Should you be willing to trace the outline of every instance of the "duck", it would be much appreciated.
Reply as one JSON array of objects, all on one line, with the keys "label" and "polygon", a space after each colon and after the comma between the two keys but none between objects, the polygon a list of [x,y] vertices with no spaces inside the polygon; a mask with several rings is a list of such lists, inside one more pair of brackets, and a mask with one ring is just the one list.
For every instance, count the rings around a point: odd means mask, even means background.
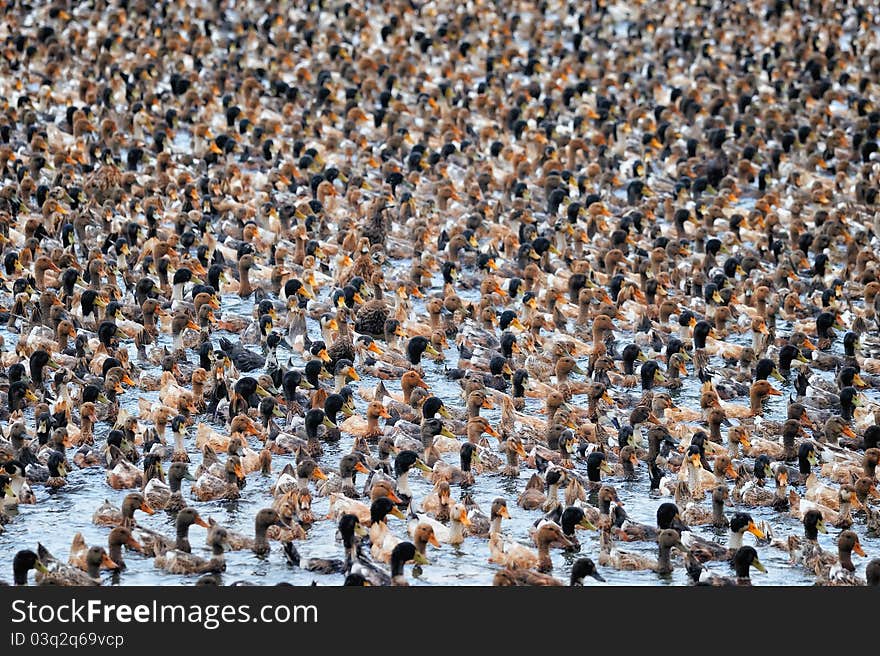
[{"label": "duck", "polygon": [[682,533],[682,542],[703,562],[710,560],[728,560],[732,555],[742,544],[743,537],[746,532],[753,534],[759,540],[765,540],[765,532],[756,525],[750,514],[743,512],[736,512],[729,518],[727,544],[723,545],[704,539],[692,531],[686,531]]},{"label": "duck", "polygon": [[93,514],[92,521],[97,526],[122,526],[132,529],[135,525],[134,512],[139,510],[150,516],[156,512],[147,502],[143,494],[139,492],[133,492],[125,495],[120,508],[116,507],[106,499]]},{"label": "duck", "polygon": [[599,565],[612,567],[619,570],[627,571],[650,570],[660,574],[670,574],[673,570],[671,559],[671,551],[674,547],[688,555],[689,550],[683,543],[676,529],[665,529],[660,531],[657,537],[658,547],[658,558],[655,560],[645,555],[623,551],[611,545],[610,535],[603,531],[603,538],[601,544],[599,558]]},{"label": "duck", "polygon": [[186,575],[224,572],[226,569],[225,552],[228,536],[226,529],[220,526],[214,526],[210,532],[208,541],[211,548],[211,558],[207,559],[191,553],[177,549],[172,549],[163,553],[156,555],[153,562],[155,567],[171,574],[182,574]]},{"label": "duck", "polygon": [[231,500],[240,497],[240,485],[244,478],[240,457],[236,455],[229,455],[225,464],[223,477],[218,476],[207,470],[202,473],[192,485],[191,492],[194,498],[200,501],[207,501],[221,499]]},{"label": "duck", "polygon": [[550,545],[555,544],[565,547],[573,546],[569,539],[563,534],[561,527],[554,523],[548,522],[536,529],[534,537],[538,550],[534,550],[505,538],[501,533],[493,534],[489,541],[489,562],[511,569],[534,569],[541,573],[549,573],[553,567],[549,552]]},{"label": "duck", "polygon": [[461,503],[455,503],[449,513],[449,527],[426,514],[413,513],[413,517],[408,524],[408,530],[412,536],[419,525],[424,524],[430,526],[436,539],[440,543],[456,546],[460,545],[465,541],[466,531],[471,525],[466,507]]},{"label": "duck", "polygon": [[38,543],[37,550],[39,561],[43,567],[37,570],[35,581],[38,585],[71,586],[91,586],[100,585],[100,569],[117,570],[118,566],[108,555],[105,549],[100,546],[94,546],[89,548],[86,554],[86,571],[74,566],[60,561],[51,554],[43,545]]},{"label": "duck", "polygon": [[371,513],[371,506],[377,499],[386,497],[396,504],[401,504],[405,502],[395,493],[395,482],[380,480],[374,483],[369,491],[370,504],[363,503],[359,500],[350,498],[342,494],[330,493],[328,518],[337,520],[343,515],[350,514],[355,516],[359,521],[365,524],[370,521]]},{"label": "duck", "polygon": [[817,584],[824,586],[850,586],[865,585],[865,580],[855,574],[855,566],[852,560],[852,552],[865,557],[865,552],[861,545],[858,535],[853,530],[844,530],[837,537],[838,556],[837,562],[830,566],[823,567],[817,576]]},{"label": "duck", "polygon": [[166,510],[170,512],[177,512],[185,506],[182,494],[182,481],[187,480],[192,482],[196,481],[195,477],[190,473],[185,462],[172,462],[168,471],[168,483],[166,484],[157,478],[150,479],[144,488],[143,495],[148,505],[155,510]]},{"label": "duck", "polygon": [[359,437],[363,437],[369,440],[378,440],[383,434],[382,428],[378,422],[380,418],[390,419],[392,417],[381,401],[373,401],[367,407],[365,414],[365,419],[357,415],[352,415],[340,424],[339,429],[344,432]]},{"label": "duck", "polygon": [[[231,531],[226,527],[228,549],[233,551],[248,550],[259,556],[266,556],[271,550],[268,534],[271,527],[278,527],[287,528],[287,524],[282,519],[278,512],[273,508],[263,508],[256,512],[254,520],[254,537],[247,536]],[[209,532],[214,529],[214,524],[208,524]]]},{"label": "duck", "polygon": [[142,526],[138,526],[132,529],[133,535],[141,542],[141,552],[148,556],[155,556],[171,549],[176,549],[187,552],[191,551],[189,536],[190,526],[195,525],[208,529],[214,525],[213,520],[204,521],[196,509],[190,506],[186,506],[179,511],[175,518],[175,525],[176,535],[175,539],[171,539],[159,532]]},{"label": "duck", "polygon": [[753,547],[747,545],[737,549],[732,559],[735,576],[731,577],[710,573],[697,558],[689,554],[686,558],[686,568],[692,584],[697,585],[722,586],[751,586],[750,571],[753,568],[760,572],[767,573],[766,567],[759,560],[757,552]]}]

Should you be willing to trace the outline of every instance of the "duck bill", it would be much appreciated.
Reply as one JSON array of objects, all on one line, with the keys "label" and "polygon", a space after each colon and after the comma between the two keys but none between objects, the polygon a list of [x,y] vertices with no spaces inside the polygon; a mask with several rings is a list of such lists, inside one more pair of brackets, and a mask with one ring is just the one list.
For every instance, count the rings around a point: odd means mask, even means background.
[{"label": "duck bill", "polygon": [[282,418],[287,416],[279,409],[277,405],[273,407],[273,415]]},{"label": "duck bill", "polygon": [[126,546],[142,554],[144,550],[143,545],[138,542],[134,537],[130,536],[126,542]]},{"label": "duck bill", "polygon": [[613,404],[614,402],[612,398],[608,393],[606,390],[601,396],[601,400],[605,401],[606,403],[614,405]]},{"label": "duck bill", "polygon": [[855,374],[853,378],[853,382],[855,386],[862,387],[867,387],[867,383],[863,380],[859,374]]},{"label": "duck bill", "polygon": [[511,518],[507,508],[505,507],[507,506],[502,506],[498,513],[500,517],[507,519]]},{"label": "duck bill", "polygon": [[432,472],[432,469],[426,465],[423,461],[419,460],[417,460],[414,466],[420,470],[424,472],[428,473]]},{"label": "duck bill", "polygon": [[393,491],[389,491],[387,495],[387,498],[393,502],[398,504],[402,503],[402,501]]},{"label": "duck bill", "polygon": [[360,381],[361,379],[358,373],[351,367],[349,367],[346,373],[347,377],[350,379],[354,381]]},{"label": "duck bill", "polygon": [[425,348],[425,352],[431,355],[436,357],[441,355],[432,344],[429,343]]},{"label": "duck bill", "polygon": [[771,371],[771,376],[778,381],[783,382],[784,382],[784,378],[781,374],[777,369],[773,369],[772,373]]},{"label": "duck bill", "polygon": [[582,519],[577,525],[580,529],[591,530],[595,531],[599,529],[587,518]]},{"label": "duck bill", "polygon": [[145,502],[143,502],[140,507],[140,510],[150,515],[154,514],[154,509]]},{"label": "duck bill", "polygon": [[336,426],[329,418],[325,416],[322,422],[324,426],[330,429],[332,429],[336,428]]},{"label": "duck bill", "polygon": [[260,432],[253,423],[249,423],[245,429],[246,434],[255,436],[260,435]]},{"label": "duck bill", "polygon": [[857,540],[853,548],[853,552],[859,555],[863,557],[867,556],[861,545]]},{"label": "duck bill", "polygon": [[470,527],[472,523],[468,518],[466,510],[462,510],[459,516],[460,523],[466,527]]},{"label": "duck bill", "polygon": [[432,532],[432,534],[428,540],[429,544],[430,544],[435,547],[439,548],[441,546],[438,540],[434,534]]},{"label": "duck bill", "polygon": [[357,462],[355,466],[355,470],[361,473],[365,474],[369,474],[370,472],[361,462]]},{"label": "duck bill", "polygon": [[825,534],[829,533],[826,526],[824,520],[820,518],[816,525],[817,530],[821,533]]},{"label": "duck bill", "polygon": [[405,516],[399,508],[395,507],[393,507],[390,512],[391,515],[399,519],[404,520],[405,520]]},{"label": "duck bill", "polygon": [[733,469],[732,465],[728,465],[728,466],[725,471],[726,474],[731,477],[735,479],[738,478],[738,473]]},{"label": "duck bill", "polygon": [[770,389],[768,393],[768,395],[773,396],[782,396],[782,392],[779,391],[772,387],[770,387]]},{"label": "duck bill", "polygon": [[755,558],[754,558],[752,562],[752,566],[759,571],[763,573],[767,573],[766,567],[760,562],[757,557]]},{"label": "duck bill", "polygon": [[495,406],[489,398],[487,398],[481,403],[481,408],[486,409],[494,409]]},{"label": "duck bill", "polygon": [[317,355],[317,357],[323,362],[328,363],[332,360],[331,359],[329,355],[326,350],[327,349],[321,349]]},{"label": "duck bill", "polygon": [[369,347],[368,345],[367,350],[377,354],[382,355],[383,353],[381,349],[377,346],[375,342],[370,342]]},{"label": "duck bill", "polygon": [[194,523],[197,525],[207,529],[211,527],[210,526],[201,516],[197,515]]},{"label": "duck bill", "polygon": [[107,569],[118,569],[119,565],[115,562],[105,553],[103,553],[101,561],[101,566]]},{"label": "duck bill", "polygon": [[854,431],[848,426],[844,426],[842,430],[842,434],[853,439],[857,437]]},{"label": "duck bill", "polygon": [[501,436],[492,426],[487,424],[485,430],[485,432],[491,436],[495,437],[500,440],[501,440]]},{"label": "duck bill", "polygon": [[804,339],[803,343],[803,347],[806,348],[811,351],[816,351],[817,347],[809,340],[808,339]]},{"label": "duck bill", "polygon": [[426,556],[421,553],[417,551],[413,559],[413,562],[418,565],[428,565],[429,561]]},{"label": "duck bill", "polygon": [[765,535],[763,531],[755,525],[753,521],[750,521],[748,526],[747,531],[752,534],[759,539],[764,539]]},{"label": "duck bill", "polygon": [[605,473],[609,474],[613,474],[613,470],[607,462],[603,460],[600,465],[600,469]]},{"label": "duck bill", "polygon": [[527,457],[527,453],[521,443],[517,442],[514,444],[514,448],[517,454],[522,457],[525,458]]},{"label": "duck bill", "polygon": [[327,476],[326,475],[319,467],[316,467],[313,472],[312,477],[316,479],[323,480],[327,480]]}]

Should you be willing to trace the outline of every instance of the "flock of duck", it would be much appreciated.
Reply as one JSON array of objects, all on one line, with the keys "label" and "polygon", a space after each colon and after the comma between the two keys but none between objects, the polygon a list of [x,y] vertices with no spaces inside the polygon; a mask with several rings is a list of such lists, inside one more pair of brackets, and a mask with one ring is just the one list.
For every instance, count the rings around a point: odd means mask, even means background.
[{"label": "flock of duck", "polygon": [[[879,585],[877,464],[880,457],[880,280],[878,15],[844,1],[667,3],[468,3],[281,3],[173,0],[165,2],[56,1],[8,7],[0,31],[0,228],[3,346],[0,356],[0,525],[15,584],[93,585],[126,581],[126,569],[153,567],[164,583],[253,583],[252,570],[270,558],[322,585],[406,585],[440,567],[453,575],[462,556],[480,557],[467,576],[497,585],[583,585],[632,571],[632,582],[686,581],[696,585],[746,585],[772,561],[820,585]],[[69,531],[80,498],[101,499],[87,531]],[[62,535],[69,555],[43,544]]]}]

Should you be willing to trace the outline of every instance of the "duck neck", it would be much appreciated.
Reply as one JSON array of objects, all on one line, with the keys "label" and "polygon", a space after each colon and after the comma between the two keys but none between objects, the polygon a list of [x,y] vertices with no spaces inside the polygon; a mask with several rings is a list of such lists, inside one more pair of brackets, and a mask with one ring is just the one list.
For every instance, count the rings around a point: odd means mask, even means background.
[{"label": "duck neck", "polygon": [[249,267],[239,266],[240,279],[239,290],[239,296],[248,296],[252,291],[252,287],[249,278]]},{"label": "duck neck", "polygon": [[538,544],[538,570],[544,572],[552,570],[552,561],[549,552],[549,545],[545,540],[541,540]]},{"label": "duck neck", "polygon": [[114,542],[109,545],[109,552],[108,554],[111,560],[113,560],[120,568],[124,568],[124,564],[122,546],[120,543]]},{"label": "duck neck", "polygon": [[659,548],[657,566],[658,564],[657,572],[663,574],[671,573],[673,569],[671,562],[671,547],[661,544]]},{"label": "duck neck", "polygon": [[367,424],[367,433],[370,435],[374,435],[378,434],[382,432],[379,425],[379,418],[375,416],[368,412],[366,416]]},{"label": "duck neck", "polygon": [[712,506],[713,518],[713,525],[718,526],[722,526],[725,520],[724,509],[724,503],[723,499],[717,499],[713,498]]},{"label": "duck neck", "polygon": [[518,454],[512,447],[508,446],[506,450],[506,459],[508,466],[513,467],[518,467]]},{"label": "duck neck", "polygon": [[838,554],[839,562],[841,567],[850,572],[855,571],[855,567],[851,555],[851,550],[842,548],[838,548]]},{"label": "duck neck", "polygon": [[88,414],[84,416],[81,416],[81,436],[83,443],[89,444],[93,443],[93,423],[91,418]]},{"label": "duck neck", "polygon": [[199,405],[204,399],[204,383],[198,380],[197,381],[193,381],[192,386],[194,401]]},{"label": "duck neck", "polygon": [[691,490],[695,494],[699,492],[700,487],[700,483],[699,470],[692,462],[688,461],[688,483]]},{"label": "duck neck", "polygon": [[267,532],[268,526],[262,522],[256,524],[255,529],[255,538],[254,543],[256,548],[264,548],[268,546]]},{"label": "duck neck", "polygon": [[731,530],[728,533],[728,539],[727,544],[728,550],[736,550],[742,547],[743,541],[743,533]]},{"label": "duck neck", "polygon": [[176,549],[190,554],[191,549],[188,537],[189,524],[183,523],[179,523],[177,526],[176,545]]},{"label": "duck neck", "polygon": [[91,560],[87,562],[87,573],[91,578],[96,579],[100,577],[100,568],[101,562],[99,561],[95,562]]},{"label": "duck neck", "polygon": [[[739,458],[740,448],[740,444],[738,440],[728,438],[728,452],[731,459]],[[720,427],[719,429],[719,437],[720,435]]]},{"label": "duck neck", "polygon": [[398,475],[397,480],[397,488],[400,493],[412,499],[412,494],[411,490],[409,486],[408,479],[409,471],[407,470]]},{"label": "duck neck", "polygon": [[463,530],[464,526],[459,519],[455,518],[450,521],[450,532],[449,541],[454,544],[462,542],[464,538],[464,534]]},{"label": "duck neck", "polygon": [[788,490],[787,482],[786,484],[782,485],[777,484],[776,489],[776,499],[781,501],[787,498]]},{"label": "duck neck", "polygon": [[175,442],[175,451],[180,453],[185,451],[184,440],[184,434],[176,430],[174,434]]},{"label": "duck neck", "polygon": [[184,300],[184,291],[185,283],[182,282],[174,284],[172,294],[172,301],[176,301],[181,302]]},{"label": "duck neck", "polygon": [[501,531],[502,516],[495,516],[490,520],[489,534],[490,536],[495,535],[500,535]]},{"label": "duck neck", "polygon": [[757,415],[762,413],[762,396],[756,393],[752,393],[750,396],[750,408],[753,415]]},{"label": "duck neck", "polygon": [[182,480],[181,477],[175,475],[169,474],[169,488],[172,493],[180,492],[182,484]]}]

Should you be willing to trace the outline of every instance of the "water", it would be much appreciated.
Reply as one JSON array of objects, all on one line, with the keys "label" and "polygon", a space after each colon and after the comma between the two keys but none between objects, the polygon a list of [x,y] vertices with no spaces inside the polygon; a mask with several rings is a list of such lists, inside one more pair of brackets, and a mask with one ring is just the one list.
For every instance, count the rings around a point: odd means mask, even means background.
[{"label": "water", "polygon": [[[105,483],[105,472],[101,467],[71,471],[67,486],[56,493],[35,485],[38,504],[22,506],[0,536],[0,576],[9,577],[14,552],[41,543],[59,558],[65,561],[73,534],[81,531],[89,544],[106,545],[108,529],[91,524],[92,512],[107,498],[118,506],[129,490],[114,490]],[[487,540],[469,537],[460,547],[427,548],[431,563],[416,578],[406,569],[412,585],[490,585],[496,566],[488,564]],[[318,575],[289,567],[275,542],[268,557],[259,557],[248,551],[228,552],[224,583],[243,581],[258,584],[292,583],[298,585],[339,585],[342,575]],[[206,518],[212,518],[238,532],[252,534],[255,511],[271,504],[270,485],[291,456],[273,456],[273,476],[250,475],[239,499],[233,502],[195,502],[190,495],[190,483],[184,482],[184,496]],[[531,546],[527,530],[542,512],[521,510],[514,502],[532,471],[524,470],[517,481],[490,473],[479,475],[469,492],[485,513],[496,496],[506,497],[512,519],[503,523],[504,534]],[[339,557],[342,552],[334,522],[322,518],[328,511],[328,498],[315,495],[312,508],[318,521],[311,527],[308,540],[296,544],[303,557],[322,556]],[[650,499],[647,473],[643,463],[633,483],[609,477],[606,482],[614,484],[632,519],[654,525],[657,505],[670,499]],[[769,573],[752,576],[754,585],[805,585],[814,582],[801,568],[789,566],[786,553],[763,545],[758,552]],[[152,560],[130,552],[126,557],[127,569],[117,581],[105,581],[125,585],[190,585],[198,577],[167,574],[153,566]],[[600,568],[609,585],[685,585],[685,572],[679,565],[669,577],[649,572],[621,572],[608,567]],[[551,551],[555,575],[566,580],[573,560],[583,554],[598,560],[598,535],[592,532],[579,532],[581,553],[573,554]],[[434,394],[460,407],[459,386],[444,377],[442,365],[424,359],[425,378]],[[757,522],[766,521],[778,537],[803,533],[800,523],[787,515],[756,507],[748,510]],[[340,457],[351,449],[352,440],[346,436],[337,444],[327,444],[319,463],[325,471],[335,470]],[[671,392],[674,402],[694,408],[699,400],[699,383],[691,375],[681,389]],[[161,511],[152,516],[136,513],[139,524],[173,536],[173,519]],[[793,388],[786,382],[783,397],[772,397],[765,405],[767,420],[784,419],[786,400]],[[223,312],[251,316],[253,303],[233,295],[223,295]],[[192,135],[182,121],[169,147],[177,154],[192,151]],[[616,37],[626,37],[630,17],[614,3],[613,28]],[[433,487],[417,470],[409,476],[417,502]],[[880,540],[866,536],[862,522],[855,526],[866,552],[873,556],[880,552]],[[194,551],[206,554],[205,529],[195,526],[190,531]],[[648,542],[621,544],[623,549],[656,556],[656,545]],[[138,390],[127,390],[121,406],[137,415]],[[694,527],[698,535],[724,542],[726,535],[709,527]],[[402,521],[389,517],[389,528],[403,539],[407,529]],[[193,472],[201,459],[190,436],[188,443]],[[371,388],[378,382],[366,374],[351,386]],[[819,535],[823,549],[834,551],[834,535]],[[109,426],[96,425],[96,442],[102,445]],[[632,334],[617,332],[620,348],[631,341]],[[711,570],[724,574],[732,573],[724,563],[714,563]],[[483,410],[484,415],[497,425],[499,410]],[[535,412],[541,401],[529,398],[525,412]],[[742,210],[752,209],[754,202],[744,197],[737,206]],[[2,327],[0,332],[10,345],[18,338]],[[517,33],[514,40],[523,51],[530,43]],[[446,352],[447,360],[453,366],[457,358],[454,347]],[[856,557],[857,574],[864,575],[864,559]],[[316,323],[308,320],[312,337],[320,335]],[[218,331],[213,340],[215,347],[221,334],[233,340],[236,336]],[[457,464],[458,454],[443,454],[448,462]],[[415,310],[424,317],[424,304],[416,300]],[[433,294],[442,290],[442,282],[435,278]],[[362,413],[366,404],[356,395],[357,409]],[[33,410],[26,412],[26,421],[33,427]],[[234,23],[238,13],[229,8],[226,13]],[[409,265],[403,260],[394,265],[403,272]],[[613,195],[624,200],[626,191],[619,188]],[[157,392],[143,394],[145,399],[156,400]],[[756,538],[746,534],[745,544],[754,544]],[[160,344],[170,344],[169,336],[161,335]],[[250,437],[250,447],[259,449],[259,442]],[[573,403],[585,406],[585,399],[577,396]],[[583,463],[575,461],[576,468],[584,474]],[[830,106],[834,112],[843,109],[835,102]],[[392,382],[384,382],[389,389],[400,389]],[[831,378],[831,373],[817,372],[821,378]],[[459,497],[459,486],[452,486],[454,496]],[[876,401],[875,391],[863,392]],[[523,12],[524,24],[531,18],[528,12]],[[25,25],[32,24],[31,16],[26,14]],[[415,118],[416,127],[421,127],[421,118]],[[588,578],[587,585],[601,585]],[[727,514],[739,508],[727,506]],[[841,352],[839,339],[834,351]]]},{"label": "water", "polygon": [[[89,544],[105,545],[108,529],[91,524],[92,513],[106,498],[118,506],[129,490],[114,490],[106,484],[103,467],[71,471],[67,486],[54,493],[36,485],[37,505],[23,505],[0,538],[0,572],[11,573],[11,559],[18,549],[35,547],[39,541],[60,559],[66,559],[73,534],[81,531]],[[459,547],[427,548],[431,562],[417,578],[409,575],[413,585],[490,585],[496,566],[488,564],[488,541],[470,537]],[[271,504],[270,484],[292,456],[273,456],[273,476],[250,474],[240,499],[233,502],[197,502],[190,497],[188,481],[184,483],[184,496],[205,518],[210,517],[238,532],[252,535],[255,511]],[[242,581],[258,584],[279,583],[341,585],[343,576],[314,574],[288,566],[278,543],[274,542],[270,555],[261,558],[248,551],[228,552],[225,582]],[[479,475],[469,492],[485,513],[498,495],[506,498],[512,519],[503,521],[504,534],[531,545],[527,530],[543,513],[523,510],[514,503],[532,472],[524,468],[516,481],[489,472]],[[342,545],[336,538],[335,522],[323,519],[328,510],[328,498],[315,495],[312,508],[317,519],[305,541],[296,544],[303,557],[341,557]],[[637,480],[631,483],[611,477],[605,480],[616,487],[629,515],[635,520],[653,525],[658,504],[671,499],[653,499],[648,496],[649,483],[644,463],[637,470]],[[770,547],[759,547],[759,554],[769,573],[753,575],[754,585],[802,585],[814,582],[801,568],[789,566],[786,553]],[[151,560],[131,552],[126,556],[127,569],[117,581],[107,581],[124,585],[177,585],[195,582],[197,576],[169,575],[154,567]],[[620,572],[608,567],[601,569],[609,585],[685,585],[686,574],[680,566],[668,577],[649,572]],[[424,359],[425,379],[433,393],[454,406],[461,406],[459,386],[444,377],[443,365]],[[577,555],[551,550],[555,575],[565,579],[575,557],[586,555],[598,560],[598,534],[580,530],[581,552]],[[749,509],[756,521],[767,520],[777,537],[803,532],[798,521],[767,508]],[[344,436],[338,444],[328,444],[319,464],[326,471],[335,471],[340,457],[351,449],[352,438]],[[691,375],[681,389],[672,391],[673,400],[684,407],[697,407],[700,385]],[[147,527],[174,536],[173,519],[162,510],[152,516],[136,513],[137,521]],[[235,295],[223,295],[223,312],[251,316],[253,303]],[[784,384],[784,397],[773,397],[765,404],[767,420],[783,419],[790,385]],[[417,502],[429,492],[433,485],[415,470],[409,477]],[[193,525],[190,538],[195,552],[207,552],[204,529]],[[623,549],[656,556],[656,546],[649,542],[634,542],[620,545]],[[137,415],[138,390],[132,389],[125,392],[121,406]],[[868,554],[877,553],[880,541],[864,536],[864,526],[856,526]],[[723,542],[727,533],[707,527],[694,528],[700,535]],[[405,522],[389,517],[389,527],[398,537],[407,538]],[[193,472],[200,460],[192,435],[187,441]],[[378,381],[366,374],[351,386],[372,388]],[[96,427],[96,443],[102,444],[108,428],[103,422]],[[819,535],[823,548],[834,550],[833,535]],[[528,398],[526,412],[536,412],[542,400]],[[496,426],[499,419],[498,409],[482,412]],[[458,359],[453,347],[445,353],[450,367]],[[616,333],[621,347],[631,340],[631,334]],[[457,465],[458,453],[447,453],[444,460]],[[713,571],[730,574],[726,564],[715,564]],[[311,336],[320,334],[316,323],[308,319]],[[358,411],[364,413],[366,403],[355,394]],[[212,338],[216,347],[220,334],[232,339],[236,336],[218,331]],[[262,445],[252,436],[250,446],[258,451]],[[158,392],[143,393],[150,401],[158,399]],[[575,397],[574,404],[586,406],[586,398]],[[423,316],[423,303],[417,300],[416,311]],[[161,335],[159,344],[169,344],[169,336]],[[747,533],[745,543],[753,545],[755,538]],[[575,467],[584,474],[584,463],[576,461]],[[460,496],[459,486],[452,486],[454,498]],[[17,338],[1,329],[8,342]],[[391,380],[384,383],[391,389],[400,389]],[[435,291],[442,288],[442,280],[435,279]],[[25,418],[33,425],[32,409]],[[726,506],[728,516],[735,508]],[[221,424],[211,424],[222,432]],[[401,271],[408,265],[400,261]]]}]

